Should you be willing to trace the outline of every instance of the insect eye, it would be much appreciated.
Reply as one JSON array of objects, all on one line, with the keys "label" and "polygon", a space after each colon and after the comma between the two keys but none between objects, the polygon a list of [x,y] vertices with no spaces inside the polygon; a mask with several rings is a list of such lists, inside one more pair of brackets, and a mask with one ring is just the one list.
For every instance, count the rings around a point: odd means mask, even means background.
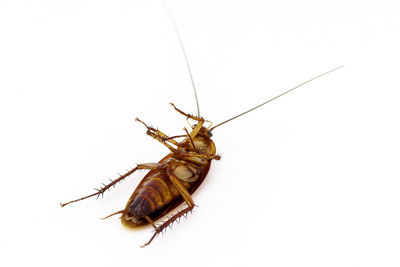
[{"label": "insect eye", "polygon": [[208,131],[208,134],[211,138],[213,135],[211,131]]}]

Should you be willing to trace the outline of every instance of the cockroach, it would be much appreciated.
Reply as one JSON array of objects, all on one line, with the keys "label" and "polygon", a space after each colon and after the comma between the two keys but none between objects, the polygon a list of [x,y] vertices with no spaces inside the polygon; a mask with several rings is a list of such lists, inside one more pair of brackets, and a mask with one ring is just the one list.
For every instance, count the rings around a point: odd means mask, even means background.
[{"label": "cockroach", "polygon": [[[230,118],[212,127],[212,123],[200,116],[199,103],[193,78],[181,37],[171,14],[167,6],[167,9],[179,40],[194,92],[197,108],[197,115],[188,114],[178,108],[174,104],[170,103],[176,111],[195,123],[191,127],[190,132],[184,127],[184,135],[169,136],[155,128],[149,126],[139,118],[135,119],[147,128],[147,134],[161,143],[169,149],[170,153],[156,163],[148,163],[140,164],[99,189],[93,194],[61,204],[61,207],[92,197],[101,196],[109,189],[138,170],[148,170],[148,172],[137,186],[128,201],[124,209],[113,213],[103,219],[114,215],[121,214],[121,221],[123,225],[132,228],[150,224],[155,230],[150,239],[142,247],[149,245],[157,235],[174,222],[187,215],[195,206],[192,196],[207,176],[212,160],[220,160],[220,156],[216,154],[216,146],[211,139],[213,130],[224,124],[256,109],[316,79],[342,67],[338,67],[316,76],[248,110]],[[169,214],[184,201],[187,207],[173,214],[158,226],[155,221]]]}]

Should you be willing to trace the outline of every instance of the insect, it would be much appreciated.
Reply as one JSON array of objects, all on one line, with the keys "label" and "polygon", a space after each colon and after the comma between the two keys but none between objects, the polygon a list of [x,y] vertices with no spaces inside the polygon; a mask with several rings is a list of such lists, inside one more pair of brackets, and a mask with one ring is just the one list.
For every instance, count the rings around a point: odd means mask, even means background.
[{"label": "insect", "polygon": [[[147,134],[161,143],[169,149],[170,153],[156,163],[149,163],[139,164],[134,168],[99,189],[95,193],[61,204],[62,207],[88,198],[102,195],[106,191],[138,170],[148,170],[148,172],[138,185],[129,199],[124,209],[113,213],[106,217],[121,214],[121,223],[132,228],[144,225],[150,225],[156,230],[144,247],[151,243],[155,237],[174,222],[191,211],[195,206],[192,196],[207,176],[212,160],[220,160],[220,156],[216,154],[216,146],[211,139],[213,130],[222,125],[262,106],[294,90],[307,83],[342,67],[335,68],[306,81],[286,91],[281,94],[212,127],[212,123],[206,120],[200,116],[199,103],[192,75],[182,41],[172,16],[167,8],[179,39],[195,95],[197,107],[197,115],[192,115],[184,112],[171,103],[173,108],[187,119],[195,122],[189,132],[185,127],[183,135],[169,136],[155,128],[149,126],[139,118],[135,119],[147,128]],[[182,203],[187,204],[185,208],[173,214],[160,225],[156,225],[156,221],[169,214]]]}]

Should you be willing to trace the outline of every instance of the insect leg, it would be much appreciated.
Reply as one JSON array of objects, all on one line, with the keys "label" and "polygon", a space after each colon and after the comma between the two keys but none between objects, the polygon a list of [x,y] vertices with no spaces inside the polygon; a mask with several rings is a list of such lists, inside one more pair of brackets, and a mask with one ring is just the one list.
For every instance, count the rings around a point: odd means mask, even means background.
[{"label": "insect leg", "polygon": [[194,138],[202,127],[205,121],[206,122],[210,122],[211,125],[213,123],[207,120],[205,120],[201,117],[199,117],[192,115],[188,114],[179,109],[172,103],[169,104],[179,113],[187,117],[187,119],[192,119],[199,122],[196,126],[192,131],[190,135],[193,139]]},{"label": "insect leg", "polygon": [[194,157],[208,160],[212,160],[212,159],[216,160],[220,160],[221,156],[219,155],[218,155],[203,153],[190,152],[192,151],[188,152],[180,152],[180,155],[184,157]]},{"label": "insect leg", "polygon": [[155,230],[156,232],[158,229],[158,228],[154,222],[149,216],[145,216],[145,218],[150,225],[152,225],[152,226]]},{"label": "insect leg", "polygon": [[167,168],[166,171],[167,174],[172,183],[173,183],[178,190],[180,194],[183,198],[189,207],[193,207],[194,206],[194,202],[189,193],[182,183],[181,180],[174,175],[172,170],[169,168]]},{"label": "insect leg", "polygon": [[147,134],[165,145],[166,146],[173,152],[176,152],[176,149],[170,146],[167,142],[168,142],[174,145],[179,146],[179,143],[176,141],[172,139],[174,138],[183,137],[186,135],[181,136],[177,136],[171,137],[168,136],[162,132],[154,128],[149,126],[138,118],[136,118],[136,121],[138,121],[142,123],[147,129]]},{"label": "insect leg", "polygon": [[147,134],[163,144],[172,152],[175,154],[176,153],[178,153],[178,150],[173,147],[165,141],[157,134],[153,132],[149,131],[147,131]]},{"label": "insect leg", "polygon": [[165,141],[167,141],[172,143],[178,146],[179,146],[179,143],[174,140],[171,139],[186,137],[186,135],[175,135],[177,136],[165,137],[167,136],[163,137],[164,142]]},{"label": "insect leg", "polygon": [[196,152],[199,152],[198,148],[196,147],[194,142],[191,136],[190,135],[190,134],[186,128],[184,128],[185,132],[186,132],[187,136],[189,139],[193,147]]},{"label": "insect leg", "polygon": [[147,129],[149,131],[153,132],[157,134],[162,138],[166,140],[172,140],[170,141],[174,144],[178,144],[177,143],[174,139],[173,141],[172,138],[182,137],[183,136],[178,136],[170,137],[165,134],[157,129],[153,128],[154,127],[149,126],[144,122],[137,117],[136,118],[135,120],[138,121],[144,125]]},{"label": "insect leg", "polygon": [[174,175],[172,170],[167,168],[166,172],[169,177],[171,181],[176,187],[188,206],[184,209],[178,212],[172,216],[167,220],[160,225],[161,226],[156,226],[150,219],[149,223],[154,227],[155,231],[154,233],[148,242],[140,247],[144,247],[150,244],[157,235],[163,231],[166,227],[170,226],[173,222],[177,220],[182,216],[183,216],[193,209],[195,205],[194,202],[186,188],[185,188],[180,180]]},{"label": "insect leg", "polygon": [[170,103],[171,107],[172,105],[174,109],[179,113],[187,117],[188,118],[198,121],[204,121],[204,119],[203,118],[188,114],[179,109],[172,103]]},{"label": "insect leg", "polygon": [[110,182],[109,184],[105,185],[99,189],[94,189],[98,192],[91,194],[84,197],[73,200],[66,203],[60,203],[61,207],[63,207],[69,204],[83,200],[91,197],[103,195],[105,191],[106,191],[119,182],[123,180],[132,174],[137,170],[142,169],[146,169],[157,170],[164,169],[167,167],[161,164],[151,163],[147,163],[145,164],[139,164],[134,168],[126,173],[122,175],[118,178]]},{"label": "insect leg", "polygon": [[141,246],[142,248],[150,244],[158,234],[162,232],[163,230],[181,217],[184,216],[194,208],[192,207],[188,207],[178,212],[172,216],[161,225],[157,227],[156,225],[155,230],[155,231],[151,238],[150,238],[148,242]]},{"label": "insect leg", "polygon": [[118,178],[112,181],[108,184],[99,189],[95,189],[97,192],[84,197],[73,200],[66,203],[60,203],[61,207],[63,207],[69,204],[76,202],[92,197],[97,196],[97,197],[103,194],[107,190],[111,187],[113,186],[124,179],[129,176],[137,170],[140,168],[136,167],[122,175]]}]

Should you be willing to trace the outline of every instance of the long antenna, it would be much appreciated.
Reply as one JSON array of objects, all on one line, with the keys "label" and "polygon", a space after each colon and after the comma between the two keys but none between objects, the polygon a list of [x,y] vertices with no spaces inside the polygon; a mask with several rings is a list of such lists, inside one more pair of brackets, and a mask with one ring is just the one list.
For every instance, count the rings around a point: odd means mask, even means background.
[{"label": "long antenna", "polygon": [[165,1],[163,1],[163,3],[166,9],[171,21],[173,25],[180,44],[184,57],[187,68],[191,81],[195,97],[197,107],[198,117],[200,117],[200,113],[198,97],[194,81],[193,77],[189,63],[187,56],[182,39],[180,35],[179,31],[173,16]]},{"label": "long antenna", "polygon": [[318,75],[294,87],[286,91],[281,94],[266,101],[242,113],[237,115],[218,124],[210,129],[209,131],[211,131],[216,128],[230,121],[235,119],[252,111],[276,99],[300,87],[306,84],[323,76],[327,74],[337,70],[343,67],[343,65],[338,67],[337,67],[326,72]]}]

